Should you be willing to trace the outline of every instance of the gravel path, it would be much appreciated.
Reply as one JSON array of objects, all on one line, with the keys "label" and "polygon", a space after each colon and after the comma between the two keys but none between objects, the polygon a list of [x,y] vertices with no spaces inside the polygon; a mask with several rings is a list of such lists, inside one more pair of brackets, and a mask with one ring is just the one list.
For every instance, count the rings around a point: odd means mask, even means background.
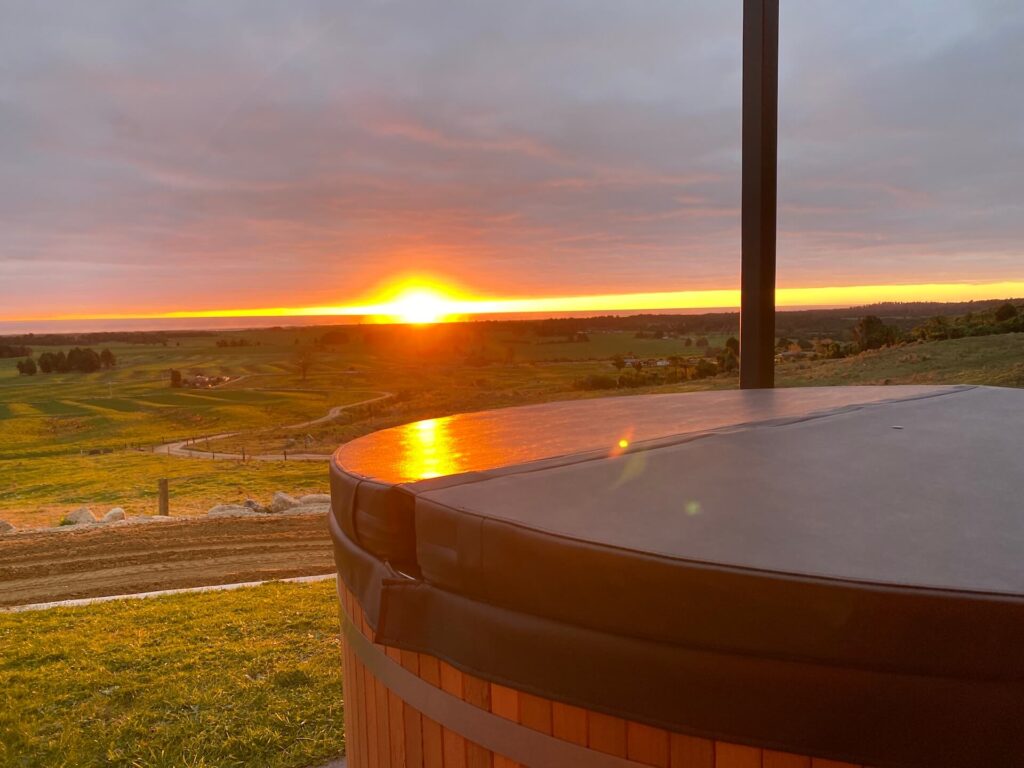
[{"label": "gravel path", "polygon": [[[163,444],[155,447],[154,452],[173,456],[189,458],[201,458],[211,460],[236,460],[277,461],[287,460],[310,461],[322,461],[330,458],[330,454],[306,453],[290,453],[250,454],[226,453],[194,449],[187,447],[189,440],[182,440]],[[353,403],[333,407],[324,416],[308,421],[284,426],[279,429],[299,429],[325,423],[333,420],[346,410],[391,398],[395,394],[388,392],[381,392],[377,396]],[[203,436],[202,440],[220,440],[247,433],[236,431],[207,436]]]}]

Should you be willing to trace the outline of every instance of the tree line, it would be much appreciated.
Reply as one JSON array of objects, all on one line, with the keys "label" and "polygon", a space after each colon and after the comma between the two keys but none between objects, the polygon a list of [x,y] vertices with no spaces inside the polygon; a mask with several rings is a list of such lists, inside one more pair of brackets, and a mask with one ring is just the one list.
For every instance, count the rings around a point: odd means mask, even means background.
[{"label": "tree line", "polygon": [[17,358],[30,356],[32,353],[30,348],[22,345],[0,344],[0,358]]},{"label": "tree line", "polygon": [[73,372],[90,373],[102,369],[110,369],[116,365],[116,356],[108,349],[97,352],[91,348],[84,348],[74,347],[66,353],[63,351],[42,353],[36,360],[29,356],[17,362],[17,371],[23,375],[34,375],[38,372],[47,373],[62,373]]}]

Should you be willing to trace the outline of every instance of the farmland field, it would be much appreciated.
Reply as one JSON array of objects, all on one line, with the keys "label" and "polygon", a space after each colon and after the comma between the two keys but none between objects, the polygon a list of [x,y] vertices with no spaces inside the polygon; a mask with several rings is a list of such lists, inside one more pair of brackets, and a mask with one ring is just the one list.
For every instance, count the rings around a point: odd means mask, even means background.
[{"label": "farmland field", "polygon": [[[339,344],[315,343],[326,333],[324,328],[270,329],[231,333],[169,335],[166,344],[109,344],[118,366],[93,373],[18,375],[11,360],[0,361],[0,518],[22,525],[53,525],[69,510],[86,503],[99,512],[116,505],[135,515],[155,513],[158,478],[170,479],[173,514],[197,514],[217,503],[269,497],[276,489],[299,493],[326,491],[326,465],[321,461],[246,461],[168,456],[157,447],[172,440],[235,433],[219,439],[197,440],[195,449],[214,453],[329,453],[344,441],[385,426],[464,411],[576,397],[734,387],[734,376],[597,391],[582,391],[576,383],[589,376],[618,376],[611,360],[615,355],[655,358],[698,354],[680,338],[636,338],[632,332],[592,331],[584,341],[537,336],[521,327],[483,323],[453,328],[348,329]],[[778,366],[779,386],[896,383],[976,383],[1024,387],[1024,334],[1012,334],[912,344],[867,352],[842,359],[793,362]],[[228,376],[230,381],[214,388],[174,389],[169,386],[172,367],[185,375]],[[324,416],[330,409],[362,402],[388,392],[389,399],[343,411],[334,420],[293,427]],[[725,335],[707,336],[712,350],[724,344]],[[302,355],[309,360],[305,378],[299,372]],[[38,346],[36,353],[58,349]],[[230,341],[245,346],[217,346]]]}]

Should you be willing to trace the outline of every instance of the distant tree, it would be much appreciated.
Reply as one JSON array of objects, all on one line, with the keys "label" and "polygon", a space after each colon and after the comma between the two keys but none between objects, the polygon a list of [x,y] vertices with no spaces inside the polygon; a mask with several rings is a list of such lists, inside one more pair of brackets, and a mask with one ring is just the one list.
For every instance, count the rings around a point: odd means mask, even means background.
[{"label": "distant tree", "polygon": [[100,354],[100,360],[101,364],[104,369],[110,369],[116,365],[116,357],[109,349],[105,348]]},{"label": "distant tree", "polygon": [[621,354],[616,354],[612,359],[612,365],[620,372],[625,366],[625,360]]},{"label": "distant tree", "polygon": [[943,316],[934,316],[926,321],[924,325],[916,327],[913,332],[916,337],[923,340],[944,340],[950,338],[950,324],[947,318]]},{"label": "distant tree", "polygon": [[719,371],[731,372],[738,369],[739,365],[739,341],[734,337],[730,337],[726,342],[725,346],[721,354],[717,356],[718,365]]},{"label": "distant tree", "polygon": [[99,370],[101,366],[100,355],[90,348],[83,349],[76,347],[69,351],[65,360],[65,369],[68,371],[74,371],[86,373],[90,373]]},{"label": "distant tree", "polygon": [[715,376],[718,371],[716,364],[707,358],[702,358],[697,361],[695,368],[694,377],[700,379]]},{"label": "distant tree", "polygon": [[45,352],[39,356],[38,365],[41,372],[48,374],[55,370],[55,355],[50,352]]},{"label": "distant tree", "polygon": [[32,376],[37,374],[37,363],[30,357],[28,357],[17,362],[17,369],[21,375],[27,375]]},{"label": "distant tree", "polygon": [[854,345],[860,351],[878,348],[894,344],[898,339],[898,330],[893,326],[887,325],[878,316],[870,315],[862,318],[855,324],[852,330]]},{"label": "distant tree", "polygon": [[183,383],[182,374],[180,370],[174,369],[170,369],[170,386],[173,388],[181,388]]},{"label": "distant tree", "polygon": [[1018,313],[1017,307],[1010,303],[1003,303],[995,312],[995,320],[998,322],[1004,322],[1012,319],[1016,317]]},{"label": "distant tree", "polygon": [[719,369],[726,372],[731,372],[737,370],[739,367],[739,359],[736,353],[730,349],[726,349],[718,359]]},{"label": "distant tree", "polygon": [[693,346],[693,339],[690,337],[685,337],[683,340],[683,346],[685,347],[689,347]]},{"label": "distant tree", "polygon": [[314,366],[316,361],[314,352],[310,349],[305,349],[296,353],[294,360],[296,371],[300,374],[302,381],[306,381],[308,373]]},{"label": "distant tree", "polygon": [[696,341],[696,346],[699,347],[704,348],[708,347],[709,343],[707,338],[703,336],[699,336]]},{"label": "distant tree", "polygon": [[787,351],[792,343],[787,337],[782,337],[778,339],[776,346],[776,351],[781,352]]},{"label": "distant tree", "polygon": [[29,347],[21,345],[0,344],[0,358],[14,358],[30,356],[33,352]]}]

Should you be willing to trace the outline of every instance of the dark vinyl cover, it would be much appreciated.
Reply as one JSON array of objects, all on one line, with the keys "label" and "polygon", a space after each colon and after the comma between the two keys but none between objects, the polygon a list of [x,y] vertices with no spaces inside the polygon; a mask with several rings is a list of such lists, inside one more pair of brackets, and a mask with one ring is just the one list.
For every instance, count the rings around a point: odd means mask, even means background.
[{"label": "dark vinyl cover", "polygon": [[[1024,392],[980,387],[906,388],[831,389],[829,405],[818,390],[793,390],[758,413],[745,402],[743,419],[722,418],[707,428],[685,430],[694,420],[663,418],[651,435],[617,451],[599,443],[568,452],[400,484],[366,478],[336,458],[332,472],[339,568],[343,578],[365,559],[388,569],[365,606],[383,641],[436,654],[471,672],[555,698],[682,731],[883,766],[974,765],[983,753],[995,764],[1024,755],[1024,476]],[[630,407],[661,405],[665,413],[716,404],[727,412],[731,392],[710,399],[691,394],[631,399]],[[573,404],[576,419],[621,426],[602,415],[610,400]],[[516,418],[536,429],[538,412],[501,411],[503,439],[514,439]]]}]

